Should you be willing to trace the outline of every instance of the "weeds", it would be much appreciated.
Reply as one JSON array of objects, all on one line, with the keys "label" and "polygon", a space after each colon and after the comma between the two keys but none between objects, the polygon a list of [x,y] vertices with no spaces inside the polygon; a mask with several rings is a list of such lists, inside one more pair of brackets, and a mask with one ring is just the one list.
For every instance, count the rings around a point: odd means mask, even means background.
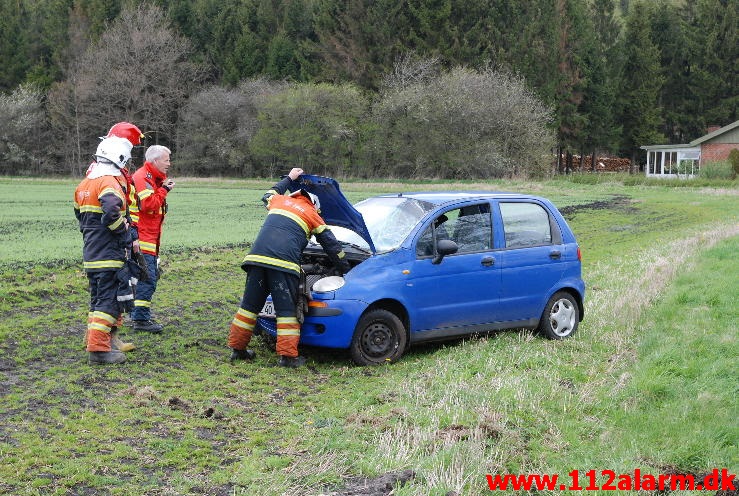
[{"label": "weeds", "polygon": [[[139,346],[123,367],[86,366],[81,341],[86,310],[85,277],[76,263],[37,264],[18,256],[0,267],[0,396],[0,492],[22,495],[43,494],[329,494],[392,487],[397,496],[483,493],[486,473],[568,473],[573,467],[628,472],[637,467],[655,473],[667,467],[698,472],[724,466],[736,473],[737,407],[735,391],[737,280],[734,265],[739,211],[735,191],[572,183],[495,183],[490,188],[536,191],[573,210],[567,216],[585,253],[584,276],[588,284],[585,318],[575,338],[552,343],[526,331],[497,333],[464,340],[418,346],[392,367],[350,367],[347,353],[305,348],[310,366],[290,372],[276,367],[273,351],[259,345],[255,363],[228,364],[225,343],[227,326],[244,286],[239,263],[258,222],[237,209],[262,194],[229,181],[216,210],[237,210],[227,225],[213,227],[214,240],[197,239],[218,216],[206,212],[202,219],[184,212],[198,202],[202,181],[182,187],[165,234],[183,240],[176,250],[164,240],[166,269],[153,309],[166,328],[162,336],[135,334],[124,326],[125,337]],[[354,200],[372,192],[350,183],[346,188]],[[2,253],[16,253],[16,245],[4,240]],[[39,243],[44,260],[59,260]]]}]

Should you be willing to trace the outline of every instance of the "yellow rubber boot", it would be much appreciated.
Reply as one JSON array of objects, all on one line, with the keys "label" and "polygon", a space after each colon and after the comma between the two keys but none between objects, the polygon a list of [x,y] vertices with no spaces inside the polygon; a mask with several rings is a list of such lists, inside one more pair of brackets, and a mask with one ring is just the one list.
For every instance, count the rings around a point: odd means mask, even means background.
[{"label": "yellow rubber boot", "polygon": [[111,330],[111,349],[118,350],[122,352],[127,352],[136,349],[136,346],[132,343],[128,342],[123,342],[118,336],[117,329],[113,328]]}]

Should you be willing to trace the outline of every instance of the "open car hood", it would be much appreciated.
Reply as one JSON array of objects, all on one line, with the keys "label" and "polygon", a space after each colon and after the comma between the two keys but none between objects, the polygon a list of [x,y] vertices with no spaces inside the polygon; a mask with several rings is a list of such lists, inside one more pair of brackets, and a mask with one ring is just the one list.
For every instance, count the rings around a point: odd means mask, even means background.
[{"label": "open car hood", "polygon": [[290,190],[295,191],[301,188],[313,194],[317,195],[320,201],[321,215],[327,224],[343,227],[356,233],[367,242],[372,252],[377,252],[374,245],[361,213],[357,211],[340,190],[338,182],[332,178],[327,177],[304,174],[291,184]]}]

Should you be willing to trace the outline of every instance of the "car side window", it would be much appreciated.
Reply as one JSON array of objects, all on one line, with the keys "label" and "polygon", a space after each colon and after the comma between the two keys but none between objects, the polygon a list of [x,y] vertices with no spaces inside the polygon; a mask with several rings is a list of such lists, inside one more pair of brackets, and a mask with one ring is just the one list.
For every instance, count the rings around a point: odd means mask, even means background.
[{"label": "car side window", "polygon": [[552,244],[552,235],[549,214],[543,207],[536,203],[520,202],[500,202],[500,210],[504,228],[506,248],[517,248]]},{"label": "car side window", "polygon": [[447,229],[446,224],[449,219],[447,215],[443,214],[434,219],[434,220],[430,226],[426,229],[417,242],[416,252],[418,257],[431,256],[435,254],[435,240],[444,239],[450,239]]},{"label": "car side window", "polygon": [[456,242],[459,248],[458,253],[467,253],[488,250],[492,248],[492,225],[489,204],[483,204],[473,205],[447,211],[438,217],[434,221],[424,232],[418,240],[416,251],[418,257],[430,256],[435,254],[435,246],[439,239],[450,239]]}]

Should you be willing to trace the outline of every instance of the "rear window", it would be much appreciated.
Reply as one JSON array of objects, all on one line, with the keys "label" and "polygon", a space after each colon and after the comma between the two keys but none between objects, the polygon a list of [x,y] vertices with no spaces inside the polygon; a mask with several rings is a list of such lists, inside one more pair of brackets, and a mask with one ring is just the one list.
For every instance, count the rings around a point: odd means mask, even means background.
[{"label": "rear window", "polygon": [[506,248],[516,248],[552,244],[552,235],[549,215],[546,209],[536,203],[518,202],[500,203],[500,209],[504,227]]}]

